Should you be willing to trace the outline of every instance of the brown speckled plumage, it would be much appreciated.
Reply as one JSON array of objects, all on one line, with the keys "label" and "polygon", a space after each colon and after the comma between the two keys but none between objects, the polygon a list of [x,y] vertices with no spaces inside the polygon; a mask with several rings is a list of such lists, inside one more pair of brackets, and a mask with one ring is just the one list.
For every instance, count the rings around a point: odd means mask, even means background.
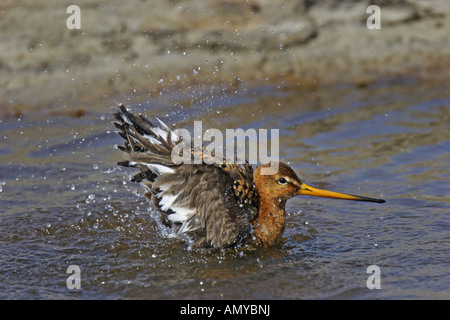
[{"label": "brown speckled plumage", "polygon": [[119,162],[120,165],[139,168],[140,172],[133,176],[132,181],[141,182],[146,189],[145,195],[162,215],[163,221],[170,225],[177,225],[179,233],[186,233],[193,241],[192,248],[201,248],[212,247],[219,248],[249,244],[260,246],[269,246],[277,242],[284,230],[286,217],[285,204],[289,198],[302,194],[362,201],[385,202],[382,200],[325,191],[308,186],[302,182],[291,168],[283,163],[279,163],[278,171],[271,175],[262,175],[260,170],[269,165],[260,166],[255,170],[247,163],[240,165],[234,163],[214,164],[173,164],[171,157],[171,150],[181,140],[162,122],[158,127],[141,115],[137,116],[127,111],[124,106],[120,104],[114,124],[119,130],[119,134],[125,141],[124,145],[117,147],[128,154],[128,160]]}]

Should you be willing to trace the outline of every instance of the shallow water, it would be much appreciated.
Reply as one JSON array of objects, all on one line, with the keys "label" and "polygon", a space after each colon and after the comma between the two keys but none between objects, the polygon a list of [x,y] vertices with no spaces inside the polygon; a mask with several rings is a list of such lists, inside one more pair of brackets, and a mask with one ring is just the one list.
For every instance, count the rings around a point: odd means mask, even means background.
[{"label": "shallow water", "polygon": [[[159,117],[170,124],[192,129],[194,120],[203,120],[203,128],[275,128],[280,130],[280,159],[289,163],[308,184],[328,189],[387,199],[385,204],[361,203],[309,197],[298,197],[289,201],[287,225],[282,242],[276,246],[264,249],[188,251],[183,240],[175,237],[161,223],[142,195],[142,188],[128,180],[134,171],[116,166],[122,155],[112,146],[122,143],[111,124],[113,105],[96,109],[94,105],[83,117],[38,114],[0,123],[0,298],[5,299],[450,299],[449,254],[450,199],[448,182],[450,177],[450,86],[445,83],[423,83],[407,78],[385,80],[359,88],[346,84],[312,91],[274,85],[254,88],[197,88],[184,92],[165,91],[156,98],[133,101],[132,108],[152,118]],[[67,289],[68,265],[78,265],[81,270],[81,289]],[[370,274],[365,272],[371,264],[380,267],[381,289],[368,289],[366,282]]]}]

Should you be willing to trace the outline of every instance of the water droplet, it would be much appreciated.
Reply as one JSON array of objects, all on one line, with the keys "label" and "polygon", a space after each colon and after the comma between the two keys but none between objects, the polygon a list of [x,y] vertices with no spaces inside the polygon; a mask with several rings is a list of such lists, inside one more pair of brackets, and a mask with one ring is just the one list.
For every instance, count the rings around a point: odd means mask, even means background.
[{"label": "water droplet", "polygon": [[93,194],[91,194],[87,197],[86,202],[87,203],[89,203],[95,199],[95,195]]}]

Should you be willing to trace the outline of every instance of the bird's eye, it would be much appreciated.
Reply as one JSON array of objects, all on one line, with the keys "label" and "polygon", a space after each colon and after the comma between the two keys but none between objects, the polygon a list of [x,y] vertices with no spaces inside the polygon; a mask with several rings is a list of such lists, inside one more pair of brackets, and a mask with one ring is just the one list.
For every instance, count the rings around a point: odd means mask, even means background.
[{"label": "bird's eye", "polygon": [[280,178],[278,181],[279,184],[284,185],[288,182],[287,181],[285,178]]}]

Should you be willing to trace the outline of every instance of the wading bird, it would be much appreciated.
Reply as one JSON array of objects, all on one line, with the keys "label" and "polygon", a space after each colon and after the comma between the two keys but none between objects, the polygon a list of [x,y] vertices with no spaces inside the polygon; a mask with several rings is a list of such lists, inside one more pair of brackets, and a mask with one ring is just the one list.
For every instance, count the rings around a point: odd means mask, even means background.
[{"label": "wading bird", "polygon": [[298,195],[306,195],[339,199],[384,203],[384,200],[323,190],[306,185],[289,166],[280,162],[277,171],[272,174],[261,174],[261,169],[271,167],[269,163],[254,169],[249,163],[239,164],[226,162],[219,164],[175,164],[171,158],[172,149],[179,141],[175,133],[160,121],[158,127],[141,115],[133,115],[121,104],[115,116],[114,126],[119,129],[118,133],[126,142],[117,147],[127,154],[128,160],[117,163],[126,167],[135,167],[141,170],[130,180],[142,183],[146,190],[145,195],[160,213],[164,222],[177,228],[177,233],[187,235],[192,241],[191,248],[221,248],[237,246],[246,244],[267,247],[273,245],[280,239],[286,224],[285,204],[288,199]]}]

